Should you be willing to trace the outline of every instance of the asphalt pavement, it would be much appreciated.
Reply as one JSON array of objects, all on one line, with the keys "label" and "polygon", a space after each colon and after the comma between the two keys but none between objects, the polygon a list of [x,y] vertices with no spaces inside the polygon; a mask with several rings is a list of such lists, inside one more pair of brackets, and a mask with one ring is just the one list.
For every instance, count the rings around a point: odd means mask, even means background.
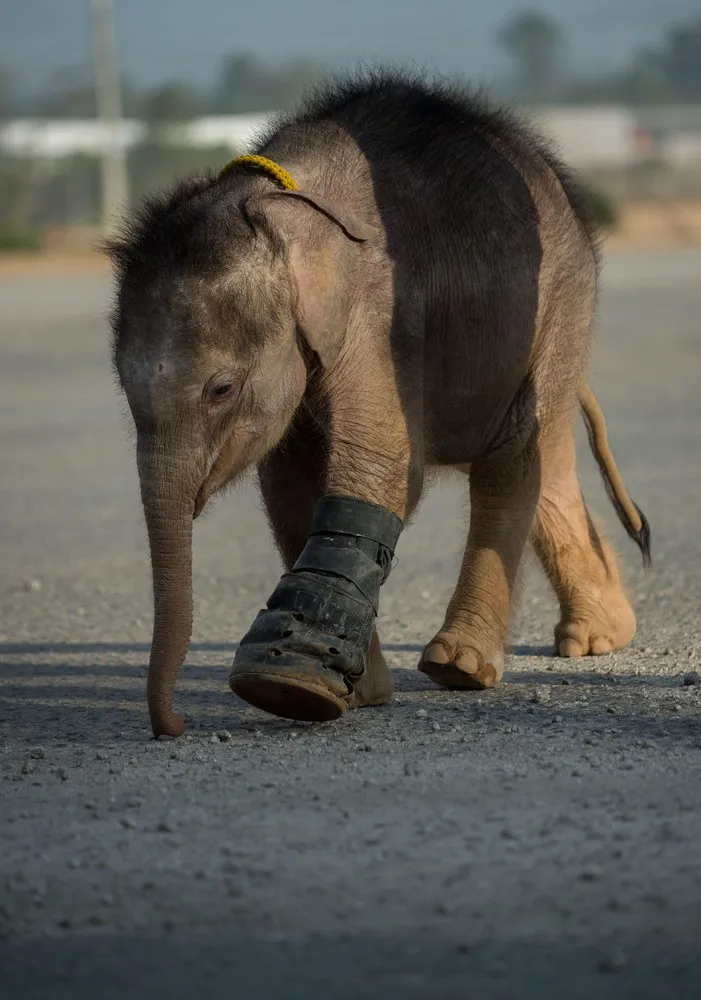
[{"label": "asphalt pavement", "polygon": [[582,435],[582,481],[592,508],[611,531],[637,608],[640,629],[630,649],[604,658],[561,661],[550,656],[557,605],[532,557],[527,566],[505,683],[490,693],[449,693],[415,670],[421,647],[436,630],[457,574],[466,532],[465,481],[449,476],[434,484],[398,549],[398,563],[383,591],[379,628],[399,688],[394,705],[354,712],[325,725],[296,724],[264,715],[236,699],[226,684],[235,645],[279,578],[280,567],[252,484],[219,500],[195,531],[195,634],[176,700],[190,722],[181,741],[151,741],[144,699],[151,612],[149,567],[129,423],[111,378],[105,317],[110,282],[98,276],[0,280],[0,996],[13,998],[217,997],[346,1000],[615,998],[697,1000],[701,993],[701,440],[701,253],[677,252],[612,256],[606,264],[592,382],[607,415],[611,443],[627,484],[652,524],[654,569],[646,573],[610,509]]}]

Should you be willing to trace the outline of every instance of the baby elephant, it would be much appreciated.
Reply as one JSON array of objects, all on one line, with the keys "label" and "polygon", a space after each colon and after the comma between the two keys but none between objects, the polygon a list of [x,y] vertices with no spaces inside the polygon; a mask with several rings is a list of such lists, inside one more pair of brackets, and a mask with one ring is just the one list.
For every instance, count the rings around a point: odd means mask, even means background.
[{"label": "baby elephant", "polygon": [[189,179],[167,197],[150,199],[109,249],[119,282],[113,320],[115,365],[136,426],[138,468],[152,560],[155,615],[147,697],[154,734],[180,735],[185,723],[171,708],[176,680],[189,645],[192,620],[192,523],[212,497],[253,464],[286,572],[237,651],[229,683],[238,696],[269,712],[293,719],[329,720],[349,708],[388,702],[393,685],[374,626],[379,597],[401,530],[420,500],[426,468],[450,466],[469,474],[470,525],[462,569],[442,627],[424,649],[419,668],[445,688],[483,689],[501,680],[518,565],[529,537],[559,598],[561,614],[554,638],[560,656],[599,654],[623,647],[634,637],[636,619],[622,588],[614,554],[586,511],[575,469],[574,412],[581,407],[608,491],[625,528],[649,559],[649,530],[642,514],[629,498],[607,445],[604,420],[586,380],[597,288],[597,247],[584,199],[564,167],[523,126],[452,89],[388,74],[335,86],[275,129],[253,154],[233,161],[220,175]]}]

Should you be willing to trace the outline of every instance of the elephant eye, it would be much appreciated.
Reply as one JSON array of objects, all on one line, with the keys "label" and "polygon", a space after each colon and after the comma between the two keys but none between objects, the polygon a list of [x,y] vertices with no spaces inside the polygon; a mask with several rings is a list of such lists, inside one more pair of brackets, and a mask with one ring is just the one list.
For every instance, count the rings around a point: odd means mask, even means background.
[{"label": "elephant eye", "polygon": [[214,401],[218,401],[223,400],[232,395],[236,387],[236,381],[229,378],[224,377],[218,380],[212,380],[205,388],[205,396]]}]

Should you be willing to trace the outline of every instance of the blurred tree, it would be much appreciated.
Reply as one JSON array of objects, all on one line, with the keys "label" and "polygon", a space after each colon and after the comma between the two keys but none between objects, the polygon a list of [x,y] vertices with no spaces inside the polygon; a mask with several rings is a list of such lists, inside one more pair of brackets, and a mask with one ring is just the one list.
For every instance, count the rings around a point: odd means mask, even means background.
[{"label": "blurred tree", "polygon": [[197,90],[185,83],[177,81],[171,81],[143,95],[141,102],[141,116],[149,124],[186,122],[201,114],[203,107],[203,102]]},{"label": "blurred tree", "polygon": [[271,82],[260,63],[253,56],[246,54],[234,54],[224,60],[216,92],[215,101],[217,110],[226,113],[237,113],[248,111],[271,110]]},{"label": "blurred tree", "polygon": [[38,176],[41,166],[36,159],[29,156],[5,156],[0,154],[0,229],[5,233],[22,234],[30,231],[36,222],[37,204]]},{"label": "blurred tree", "polygon": [[620,99],[629,104],[640,105],[665,103],[675,99],[675,91],[660,62],[659,56],[654,52],[646,50],[638,54],[633,60],[631,65],[620,77],[619,85]]},{"label": "blurred tree", "polygon": [[310,59],[298,59],[288,63],[283,68],[282,81],[285,91],[280,107],[284,107],[297,103],[305,94],[318,85],[324,74],[324,70],[320,64]]},{"label": "blurred tree", "polygon": [[157,147],[179,145],[178,127],[198,116],[204,110],[203,103],[198,91],[184,83],[173,81],[147,93],[142,101],[140,117],[145,121],[148,131],[147,145]]},{"label": "blurred tree", "polygon": [[37,199],[37,216],[41,225],[59,225],[63,226],[84,225],[95,225],[99,223],[101,203],[101,181],[99,161],[95,157],[82,154],[77,154],[56,162],[41,186]]},{"label": "blurred tree", "polygon": [[289,106],[298,100],[304,91],[321,76],[321,67],[311,60],[301,59],[285,64],[276,70],[271,70],[252,55],[245,53],[235,53],[224,60],[215,95],[215,108],[221,113],[241,113],[261,111],[272,111]]},{"label": "blurred tree", "polygon": [[628,67],[603,79],[577,82],[569,87],[566,95],[567,99],[576,102],[613,100],[632,105],[644,105],[666,103],[682,100],[699,100],[701,96],[701,18],[672,31],[659,49],[643,49],[635,55]]},{"label": "blurred tree", "polygon": [[558,85],[564,37],[560,25],[548,15],[535,10],[526,9],[515,14],[498,32],[498,41],[516,65],[519,85],[522,90],[521,96],[527,100],[538,101],[552,97]]},{"label": "blurred tree", "polygon": [[660,66],[666,79],[679,96],[685,99],[701,99],[701,16],[695,20],[672,31],[668,37],[666,45],[659,59]]},{"label": "blurred tree", "polygon": [[12,76],[9,70],[5,67],[0,66],[0,119],[9,117],[13,109],[13,85]]},{"label": "blurred tree", "polygon": [[142,108],[144,96],[140,90],[128,80],[122,80],[122,84],[121,88],[122,94],[122,110],[124,118],[140,118],[142,114]]},{"label": "blurred tree", "polygon": [[[14,97],[11,103],[12,112],[21,117],[54,118],[88,118],[95,117],[96,110],[93,80],[91,74],[80,66],[63,69],[46,80],[39,91],[25,96],[21,99]],[[122,103],[125,117],[134,117],[140,115],[143,96],[126,80],[122,85]],[[3,75],[0,69],[0,99],[3,91]]]},{"label": "blurred tree", "polygon": [[92,79],[88,71],[81,67],[68,67],[53,75],[42,88],[41,92],[29,100],[24,110],[33,117],[48,118],[92,118],[96,115],[94,89]]},{"label": "blurred tree", "polygon": [[647,50],[638,54],[627,69],[602,78],[570,82],[563,94],[563,100],[569,103],[579,104],[612,102],[638,106],[667,103],[676,100],[675,91],[666,78],[657,53]]},{"label": "blurred tree", "polygon": [[154,141],[147,141],[130,151],[128,162],[130,181],[131,200],[136,201],[156,190],[170,187],[178,178],[191,173],[203,173],[208,171],[221,169],[231,158],[231,150],[227,147],[196,148],[177,146],[164,146]]}]

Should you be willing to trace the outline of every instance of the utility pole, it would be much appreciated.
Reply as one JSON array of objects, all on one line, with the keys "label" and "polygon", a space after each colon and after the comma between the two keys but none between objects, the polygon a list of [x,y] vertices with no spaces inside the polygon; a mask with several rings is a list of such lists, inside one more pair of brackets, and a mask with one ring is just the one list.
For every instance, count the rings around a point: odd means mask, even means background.
[{"label": "utility pole", "polygon": [[102,210],[102,229],[107,233],[113,229],[128,202],[128,182],[125,151],[120,141],[119,131],[122,120],[122,104],[117,55],[116,50],[113,0],[90,0],[92,27],[94,79],[97,114],[105,132],[105,141],[102,148],[101,170]]}]

